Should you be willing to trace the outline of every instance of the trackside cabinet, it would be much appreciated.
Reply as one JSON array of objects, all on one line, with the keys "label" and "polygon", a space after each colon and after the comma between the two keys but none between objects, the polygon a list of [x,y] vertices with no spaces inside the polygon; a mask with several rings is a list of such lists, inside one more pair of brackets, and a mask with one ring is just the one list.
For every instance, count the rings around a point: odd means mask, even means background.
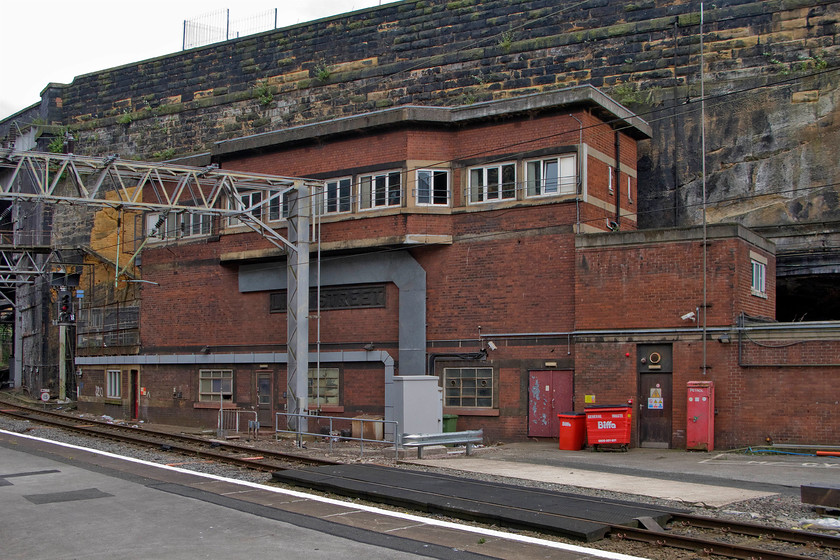
[{"label": "trackside cabinet", "polygon": [[712,451],[714,447],[714,383],[710,381],[688,381],[687,386],[687,428],[686,433],[687,437],[686,450],[697,450]]}]

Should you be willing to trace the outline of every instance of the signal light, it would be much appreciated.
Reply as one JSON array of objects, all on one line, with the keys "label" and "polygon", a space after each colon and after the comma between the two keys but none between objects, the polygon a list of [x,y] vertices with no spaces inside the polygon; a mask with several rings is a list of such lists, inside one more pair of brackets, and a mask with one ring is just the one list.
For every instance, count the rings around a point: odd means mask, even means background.
[{"label": "signal light", "polygon": [[58,323],[72,323],[74,319],[72,296],[71,292],[63,291],[59,293],[58,318]]}]

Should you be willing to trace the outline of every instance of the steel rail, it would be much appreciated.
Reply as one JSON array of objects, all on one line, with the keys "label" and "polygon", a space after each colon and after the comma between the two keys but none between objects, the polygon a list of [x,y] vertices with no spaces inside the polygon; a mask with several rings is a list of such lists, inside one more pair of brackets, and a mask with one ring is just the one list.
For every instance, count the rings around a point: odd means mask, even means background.
[{"label": "steel rail", "polygon": [[695,527],[760,538],[764,538],[807,546],[812,546],[817,548],[840,549],[840,537],[817,533],[762,525],[756,523],[738,522],[692,515],[674,514],[670,523],[683,523]]},{"label": "steel rail", "polygon": [[[92,436],[103,437],[146,447],[151,447],[221,461],[238,466],[270,472],[290,468],[288,464],[323,465],[336,465],[334,461],[249,447],[182,434],[174,434],[145,428],[134,428],[116,425],[94,420],[82,419],[54,412],[37,410],[3,401],[2,407],[15,407],[19,412],[0,407],[0,414],[41,423]],[[258,457],[246,459],[230,455],[235,453]]]},{"label": "steel rail", "polygon": [[666,531],[653,531],[645,529],[622,526],[612,526],[609,534],[611,538],[637,541],[655,545],[676,548],[693,551],[704,556],[714,555],[743,560],[800,560],[813,559],[813,556],[790,553],[740,544],[726,543],[709,538],[701,538],[674,534]]}]

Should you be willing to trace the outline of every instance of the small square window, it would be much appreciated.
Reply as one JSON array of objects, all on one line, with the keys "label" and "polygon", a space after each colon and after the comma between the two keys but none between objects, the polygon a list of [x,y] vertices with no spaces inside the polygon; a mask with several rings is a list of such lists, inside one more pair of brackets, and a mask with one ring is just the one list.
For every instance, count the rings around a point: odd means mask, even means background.
[{"label": "small square window", "polygon": [[444,406],[453,407],[493,408],[493,368],[445,368],[443,374]]},{"label": "small square window", "polygon": [[232,401],[232,392],[233,370],[200,370],[199,375],[199,401],[204,402],[219,402],[221,399],[225,401]]},{"label": "small square window", "polygon": [[751,294],[764,297],[766,296],[766,264],[755,260],[751,260],[752,271],[751,280]]},{"label": "small square window", "polygon": [[121,370],[108,370],[106,373],[106,398],[118,399],[121,398]]}]

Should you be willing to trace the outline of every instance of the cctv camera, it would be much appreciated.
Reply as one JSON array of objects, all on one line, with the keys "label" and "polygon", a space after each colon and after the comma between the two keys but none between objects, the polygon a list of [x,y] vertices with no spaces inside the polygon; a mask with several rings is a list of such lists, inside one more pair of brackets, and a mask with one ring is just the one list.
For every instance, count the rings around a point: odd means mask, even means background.
[{"label": "cctv camera", "polygon": [[491,351],[495,351],[497,348],[496,344],[492,341],[489,341],[488,343],[488,347]]},{"label": "cctv camera", "polygon": [[690,312],[681,316],[681,319],[684,320],[693,320],[695,317],[695,312]]}]

